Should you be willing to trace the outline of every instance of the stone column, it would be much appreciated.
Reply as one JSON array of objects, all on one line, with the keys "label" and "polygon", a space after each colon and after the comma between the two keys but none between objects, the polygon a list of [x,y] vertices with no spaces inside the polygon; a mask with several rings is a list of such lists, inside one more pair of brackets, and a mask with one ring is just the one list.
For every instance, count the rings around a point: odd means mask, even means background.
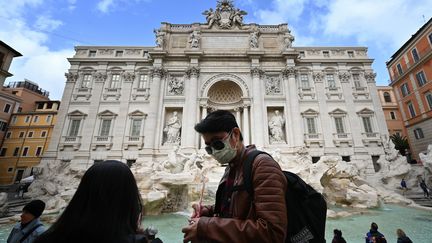
[{"label": "stone column", "polygon": [[235,107],[237,108],[234,108],[235,113],[236,111],[236,121],[239,126],[240,129],[243,130],[243,126],[241,126],[241,114],[240,107]]},{"label": "stone column", "polygon": [[298,127],[298,129],[292,129],[293,134],[292,135],[294,139],[293,144],[294,147],[298,147],[303,146],[304,142],[303,131],[301,124],[302,124],[297,91],[297,87],[295,77],[296,71],[294,66],[287,66],[283,72],[288,79],[288,83],[289,91],[288,89],[289,99],[289,105],[291,113],[290,114],[292,121],[292,126]]},{"label": "stone column", "polygon": [[196,124],[198,104],[197,100],[198,94],[198,80],[200,69],[194,66],[185,71],[188,78],[188,84],[184,87],[186,88],[185,93],[185,103],[183,116],[182,135],[183,133],[182,140],[183,140],[182,144],[184,148],[197,148],[197,135],[194,129],[194,125]]},{"label": "stone column", "polygon": [[260,79],[264,72],[260,68],[255,67],[251,71],[253,86],[253,105],[252,109],[253,109],[252,131],[254,131],[252,134],[252,142],[258,147],[263,147],[264,143],[264,120],[263,105],[264,101],[262,97],[262,91],[264,87],[262,87]]},{"label": "stone column", "polygon": [[244,144],[246,145],[250,144],[250,138],[249,140],[250,135],[249,122],[249,118],[248,105],[244,105],[243,110],[243,132]]},{"label": "stone column", "polygon": [[152,71],[152,82],[150,90],[151,92],[149,99],[150,108],[146,124],[146,131],[150,131],[146,133],[144,146],[145,148],[154,149],[155,147],[155,141],[158,136],[156,136],[159,131],[157,130],[158,126],[157,121],[158,123],[158,114],[160,107],[160,98],[157,94],[160,92],[162,80],[166,72],[162,67],[155,67]]},{"label": "stone column", "polygon": [[[204,119],[207,115],[207,107],[208,109],[207,105],[203,105],[202,108],[202,119]],[[200,141],[201,139],[201,144],[200,148],[203,149],[205,147],[205,143],[203,138],[201,136]]]}]

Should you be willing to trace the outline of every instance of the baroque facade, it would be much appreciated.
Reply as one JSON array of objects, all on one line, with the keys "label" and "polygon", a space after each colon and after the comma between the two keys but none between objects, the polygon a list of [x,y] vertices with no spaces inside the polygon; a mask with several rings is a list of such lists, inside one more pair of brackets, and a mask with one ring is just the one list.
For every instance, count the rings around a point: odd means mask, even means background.
[{"label": "baroque facade", "polygon": [[178,148],[187,153],[193,153],[204,146],[193,126],[208,113],[217,109],[229,110],[236,116],[246,144],[253,143],[265,150],[277,150],[286,155],[294,154],[299,148],[306,147],[314,160],[325,155],[340,155],[347,161],[368,160],[373,173],[372,158],[384,154],[382,143],[389,137],[375,82],[375,74],[371,66],[373,60],[369,58],[365,47],[293,47],[294,37],[286,24],[272,25],[244,24],[243,17],[247,13],[234,7],[232,1],[221,0],[215,9],[204,11],[207,23],[183,24],[163,23],[155,32],[156,45],[151,47],[129,46],[77,46],[75,55],[68,59],[71,65],[66,75],[67,80],[57,121],[49,149],[44,155],[44,162],[65,161],[77,166],[88,166],[95,162],[106,159],[118,159],[130,164],[138,160],[144,161],[159,160],[167,156],[168,152]]}]

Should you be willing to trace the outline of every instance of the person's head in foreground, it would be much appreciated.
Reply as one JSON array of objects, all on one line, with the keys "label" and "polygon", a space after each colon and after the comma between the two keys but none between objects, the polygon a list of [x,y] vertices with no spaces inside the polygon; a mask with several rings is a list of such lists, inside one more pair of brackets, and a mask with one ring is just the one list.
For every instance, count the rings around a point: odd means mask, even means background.
[{"label": "person's head in foreground", "polygon": [[25,205],[22,211],[21,218],[21,224],[25,224],[24,225],[29,223],[35,219],[40,217],[42,214],[45,208],[45,204],[43,201],[39,200],[34,200]]},{"label": "person's head in foreground", "polygon": [[142,206],[140,197],[136,182],[134,177],[127,165],[119,161],[109,160],[92,165],[85,173],[74,195],[69,204],[61,215],[57,220],[36,242],[114,242],[119,243],[131,241],[127,240],[134,236],[139,227],[142,211]]}]

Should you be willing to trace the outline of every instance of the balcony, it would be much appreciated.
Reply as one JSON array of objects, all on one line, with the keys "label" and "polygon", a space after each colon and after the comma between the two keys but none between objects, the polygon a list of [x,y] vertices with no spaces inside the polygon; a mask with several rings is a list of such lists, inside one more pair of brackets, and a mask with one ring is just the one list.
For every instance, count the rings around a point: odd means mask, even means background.
[{"label": "balcony", "polygon": [[316,133],[318,134],[304,134],[304,141],[307,147],[309,147],[313,144],[317,144],[319,147],[323,147],[324,143],[324,141],[323,137],[321,133]]},{"label": "balcony", "polygon": [[359,96],[363,96],[367,99],[369,99],[369,92],[367,87],[353,87],[353,95],[355,99],[358,99]]},{"label": "balcony", "polygon": [[143,147],[144,143],[144,136],[126,136],[124,141],[123,143],[123,147],[126,151],[131,146],[136,146],[140,151]]},{"label": "balcony", "polygon": [[59,150],[63,151],[65,147],[72,147],[75,151],[79,149],[81,145],[81,136],[62,136],[61,142],[59,144]]},{"label": "balcony", "polygon": [[343,95],[340,87],[328,87],[324,88],[326,89],[326,95],[328,100],[332,99],[332,97],[337,97],[338,99],[342,99],[342,95]]},{"label": "balcony", "polygon": [[80,97],[84,97],[87,100],[89,100],[91,96],[92,89],[91,88],[87,88],[81,87],[82,88],[77,88],[73,94],[73,96],[72,94],[74,100],[78,100]]},{"label": "balcony", "polygon": [[370,144],[375,143],[379,146],[383,145],[382,144],[382,141],[379,133],[373,132],[369,133],[362,133],[362,139],[363,143],[365,146],[369,146]]},{"label": "balcony", "polygon": [[103,99],[106,100],[109,98],[107,97],[113,97],[117,100],[119,100],[120,96],[120,94],[121,88],[105,88],[105,90],[103,94]]},{"label": "balcony", "polygon": [[333,141],[336,147],[340,147],[342,143],[343,144],[347,144],[348,146],[352,146],[353,144],[352,135],[349,133],[333,133]]},{"label": "balcony", "polygon": [[136,97],[144,97],[144,100],[148,100],[150,95],[150,89],[148,88],[134,88],[132,94],[132,99],[135,100],[138,98]]},{"label": "balcony", "polygon": [[105,146],[106,149],[109,150],[111,149],[113,144],[112,139],[113,141],[113,136],[95,136],[91,145],[92,150],[96,150],[97,146]]},{"label": "balcony", "polygon": [[310,97],[310,99],[315,99],[316,94],[315,93],[314,88],[310,87],[308,88],[299,88],[298,90],[298,94],[300,98],[300,99],[304,99],[304,97]]}]

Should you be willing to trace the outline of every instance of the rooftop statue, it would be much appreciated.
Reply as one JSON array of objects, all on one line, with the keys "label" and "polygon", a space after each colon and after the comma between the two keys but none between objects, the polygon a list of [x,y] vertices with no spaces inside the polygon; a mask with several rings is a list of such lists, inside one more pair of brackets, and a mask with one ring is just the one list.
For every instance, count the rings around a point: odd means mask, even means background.
[{"label": "rooftop statue", "polygon": [[207,23],[209,29],[216,23],[220,28],[225,29],[229,29],[235,26],[241,27],[243,24],[243,16],[248,14],[244,11],[237,8],[235,8],[232,0],[219,0],[215,11],[211,8],[201,13],[206,16]]}]

